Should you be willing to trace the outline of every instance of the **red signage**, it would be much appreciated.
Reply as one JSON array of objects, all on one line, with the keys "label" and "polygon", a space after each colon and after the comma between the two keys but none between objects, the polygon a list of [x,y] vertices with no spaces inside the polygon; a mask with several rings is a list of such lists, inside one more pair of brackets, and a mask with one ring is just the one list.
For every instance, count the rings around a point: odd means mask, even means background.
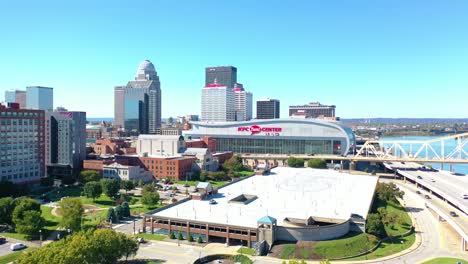
[{"label": "red signage", "polygon": [[262,127],[257,125],[253,125],[249,127],[238,127],[238,132],[251,132],[251,135],[254,135],[262,132],[266,132],[269,133],[274,132],[279,133],[277,132],[282,132],[282,128],[276,127]]}]

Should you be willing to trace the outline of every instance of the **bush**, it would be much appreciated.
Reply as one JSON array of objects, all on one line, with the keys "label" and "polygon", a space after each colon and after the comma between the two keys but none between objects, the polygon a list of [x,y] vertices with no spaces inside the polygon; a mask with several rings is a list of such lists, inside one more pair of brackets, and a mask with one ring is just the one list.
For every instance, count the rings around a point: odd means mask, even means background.
[{"label": "bush", "polygon": [[183,240],[184,239],[182,233],[180,232],[178,232],[178,236],[177,239],[179,240]]},{"label": "bush", "polygon": [[307,164],[308,164],[308,167],[313,168],[321,169],[325,169],[327,168],[327,164],[325,160],[321,159],[310,159]]},{"label": "bush", "polygon": [[297,168],[302,167],[304,167],[304,159],[301,158],[289,157],[287,161],[288,166],[291,167]]},{"label": "bush", "polygon": [[370,234],[380,237],[384,237],[385,233],[385,229],[379,214],[369,214],[367,220],[366,227],[366,231],[369,235]]},{"label": "bush", "polygon": [[122,210],[122,215],[125,217],[130,217],[130,208],[128,202],[124,202],[121,204]]},{"label": "bush", "polygon": [[376,170],[372,170],[371,175],[376,175]]},{"label": "bush", "polygon": [[197,241],[197,243],[201,244],[202,242],[203,244],[203,240],[201,236],[198,236]]},{"label": "bush", "polygon": [[194,242],[194,239],[192,234],[190,232],[188,236],[188,241],[190,242]]},{"label": "bush", "polygon": [[175,239],[175,235],[173,231],[171,231],[169,237],[171,239]]}]

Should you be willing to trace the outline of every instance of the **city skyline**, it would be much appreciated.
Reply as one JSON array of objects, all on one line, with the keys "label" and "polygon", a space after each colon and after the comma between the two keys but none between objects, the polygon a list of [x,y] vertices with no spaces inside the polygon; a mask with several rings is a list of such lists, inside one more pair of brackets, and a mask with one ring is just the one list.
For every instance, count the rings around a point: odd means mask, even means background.
[{"label": "city skyline", "polygon": [[[317,101],[337,106],[336,115],[345,118],[407,117],[464,118],[468,112],[466,101],[468,54],[465,49],[468,39],[464,32],[468,24],[465,14],[468,4],[459,0],[449,5],[435,1],[400,2],[396,4],[364,1],[366,3],[298,3],[293,6],[285,6],[277,0],[268,5],[243,1],[236,3],[223,3],[224,8],[237,16],[234,20],[218,21],[211,31],[204,28],[218,9],[217,5],[191,3],[147,2],[147,9],[155,12],[155,16],[140,16],[139,8],[125,3],[118,3],[110,7],[105,3],[83,2],[71,4],[52,1],[40,4],[30,2],[30,8],[24,9],[20,3],[0,4],[0,28],[8,41],[1,43],[2,58],[0,62],[1,94],[13,89],[23,90],[28,86],[40,85],[54,88],[55,106],[63,106],[73,111],[86,111],[89,117],[113,117],[113,89],[116,84],[123,84],[133,77],[135,66],[145,59],[153,61],[164,88],[162,117],[190,114],[200,114],[200,98],[199,87],[203,87],[205,67],[230,64],[240,70],[239,78],[254,95],[253,101],[267,97],[281,99],[281,117],[287,117],[288,106]],[[158,33],[146,35],[139,41],[121,41],[122,39],[153,31]],[[189,24],[174,17],[183,17],[194,22]],[[23,20],[14,19],[20,14]],[[123,13],[128,18],[121,20]]]}]

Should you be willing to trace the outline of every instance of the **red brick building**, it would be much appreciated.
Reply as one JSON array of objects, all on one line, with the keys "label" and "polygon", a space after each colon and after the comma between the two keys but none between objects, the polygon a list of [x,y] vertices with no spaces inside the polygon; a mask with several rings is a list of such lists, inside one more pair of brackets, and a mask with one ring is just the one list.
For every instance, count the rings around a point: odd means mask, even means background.
[{"label": "red brick building", "polygon": [[86,170],[94,170],[100,172],[102,175],[103,167],[104,165],[108,165],[113,163],[113,161],[107,160],[84,160],[83,163],[83,169]]},{"label": "red brick building", "polygon": [[214,138],[208,137],[203,137],[203,138],[195,140],[190,140],[185,142],[187,148],[208,148],[212,153],[216,152],[216,141]]},{"label": "red brick building", "polygon": [[192,169],[192,165],[196,158],[192,157],[176,157],[172,158],[160,157],[139,157],[140,160],[144,168],[152,173],[153,177],[159,179],[168,178],[174,180],[185,180],[189,175]]}]

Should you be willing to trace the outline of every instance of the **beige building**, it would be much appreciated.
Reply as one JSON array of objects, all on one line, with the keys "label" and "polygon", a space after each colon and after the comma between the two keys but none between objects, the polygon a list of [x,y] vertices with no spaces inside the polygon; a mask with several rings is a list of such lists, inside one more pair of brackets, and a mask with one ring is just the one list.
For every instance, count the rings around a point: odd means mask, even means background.
[{"label": "beige building", "polygon": [[173,135],[139,135],[137,142],[137,153],[149,156],[174,156],[184,151],[185,146],[185,142],[183,136]]},{"label": "beige building", "polygon": [[138,166],[132,166],[124,165],[116,163],[111,164],[103,166],[103,178],[107,178],[119,180],[119,181],[124,180],[128,180],[137,182],[139,181],[148,182],[152,180],[152,176],[151,172],[145,170],[145,169]]}]

